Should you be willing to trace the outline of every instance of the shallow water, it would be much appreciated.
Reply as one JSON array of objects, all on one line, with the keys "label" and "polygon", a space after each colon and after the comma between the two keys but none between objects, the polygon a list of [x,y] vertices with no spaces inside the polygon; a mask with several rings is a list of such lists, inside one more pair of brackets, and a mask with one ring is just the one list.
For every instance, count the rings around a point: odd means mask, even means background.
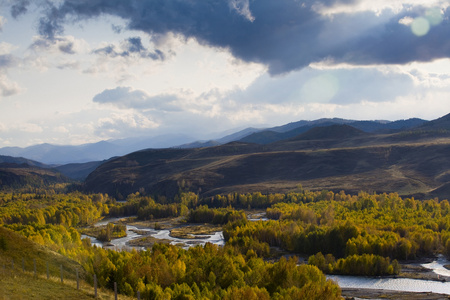
[{"label": "shallow water", "polygon": [[447,269],[443,266],[446,265],[450,265],[450,261],[449,261],[442,256],[439,256],[437,260],[430,263],[425,264],[421,264],[421,266],[426,267],[424,268],[432,269],[434,273],[443,276],[449,276],[450,278],[450,270]]},{"label": "shallow water", "polygon": [[430,292],[450,295],[450,282],[442,282],[438,281],[424,280],[401,278],[375,278],[351,276],[330,275],[326,277],[333,280],[342,288],[349,288],[372,289],[390,290],[410,292]]},{"label": "shallow water", "polygon": [[[192,235],[198,238],[192,239],[183,239],[170,236],[170,230],[156,230],[152,228],[140,228],[130,225],[126,225],[126,230],[127,236],[122,238],[114,239],[110,242],[104,243],[93,237],[82,235],[81,238],[89,238],[92,244],[100,247],[118,250],[128,250],[130,249],[145,250],[145,247],[127,245],[129,241],[146,236],[135,232],[144,232],[155,238],[170,240],[172,244],[181,244],[182,247],[186,249],[192,246],[206,244],[207,242],[221,246],[225,244],[222,230],[210,235]],[[123,218],[117,218],[113,219],[103,220],[93,226],[98,226],[105,225],[109,222],[116,222]]]},{"label": "shallow water", "polygon": [[[350,288],[373,289],[390,290],[410,292],[430,292],[450,295],[450,282],[445,282],[426,280],[399,278],[377,278],[350,276],[331,275],[326,277],[333,280],[342,288]],[[119,250],[128,250],[132,248],[139,250],[144,250],[144,247],[132,247],[126,244],[131,240],[139,238],[143,236],[134,231],[145,232],[155,238],[170,240],[172,244],[180,244],[184,249],[197,245],[203,245],[209,242],[221,246],[225,244],[222,230],[211,235],[193,235],[200,238],[192,239],[183,239],[170,236],[170,230],[156,230],[152,228],[140,228],[130,225],[126,225],[127,231],[127,236],[122,238],[112,240],[110,243],[103,243],[92,237],[82,235],[82,238],[89,238],[92,244],[97,246]],[[443,267],[446,264],[450,264],[450,262],[443,257],[439,257],[437,260],[426,264],[421,264],[422,266],[430,269],[437,274],[444,276],[450,276],[450,271]],[[114,219],[104,220],[95,224],[95,226],[105,225],[109,222],[116,222],[120,218]],[[265,215],[261,214],[256,216],[252,221],[266,220]]]}]

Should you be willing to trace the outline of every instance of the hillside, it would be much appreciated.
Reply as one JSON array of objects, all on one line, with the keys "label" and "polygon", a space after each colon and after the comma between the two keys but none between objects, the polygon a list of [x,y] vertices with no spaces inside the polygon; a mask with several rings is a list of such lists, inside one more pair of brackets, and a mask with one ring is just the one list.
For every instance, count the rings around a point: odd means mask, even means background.
[{"label": "hillside", "polygon": [[94,162],[68,164],[59,166],[52,168],[56,171],[59,172],[65,176],[75,180],[83,180],[93,171],[101,164],[105,162],[103,161],[92,161]]},{"label": "hillside", "polygon": [[123,197],[137,191],[153,194],[161,194],[172,197],[180,190],[188,190],[205,195],[229,192],[285,192],[295,189],[300,182],[304,187],[316,190],[327,189],[335,191],[346,190],[354,193],[361,190],[381,192],[397,192],[402,195],[422,198],[430,196],[448,198],[446,185],[450,182],[448,171],[450,167],[450,134],[446,132],[403,131],[396,133],[377,134],[364,132],[347,125],[334,125],[313,128],[306,132],[289,139],[263,145],[243,143],[232,143],[220,146],[197,149],[144,150],[114,159],[102,165],[89,175],[84,185],[87,192],[101,192]]},{"label": "hillside", "polygon": [[[47,262],[49,267],[49,275],[56,278],[60,277],[60,266],[63,265],[63,275],[67,281],[75,279],[76,269],[78,270],[80,278],[85,278],[86,274],[79,264],[43,246],[39,245],[16,233],[6,228],[0,227],[0,266],[8,272],[0,272],[0,289],[2,292],[1,299],[59,299],[61,295],[65,295],[65,299],[93,299],[92,295],[68,285],[63,285],[55,279],[46,280]],[[36,262],[36,270],[39,278],[34,278],[34,259]],[[25,268],[25,272],[22,271],[22,260]]]},{"label": "hillside", "polygon": [[[426,123],[427,121],[417,118],[405,120],[400,120],[392,122],[386,121],[358,121],[333,118],[335,119],[321,119],[313,121],[301,121],[287,124],[283,126],[275,127],[260,131],[246,136],[239,140],[242,142],[262,144],[267,144],[292,138],[316,128],[321,128],[331,126],[344,126],[351,127],[363,132],[370,133],[383,133],[396,132],[413,129]],[[314,130],[309,134],[314,136]]]},{"label": "hillside", "polygon": [[[19,299],[23,300],[34,299],[71,299],[75,300],[90,299],[114,299],[114,293],[108,290],[101,288],[98,289],[98,298],[94,297],[94,290],[93,286],[85,281],[90,275],[86,273],[80,264],[66,257],[32,241],[17,233],[4,227],[0,227],[0,299]],[[80,289],[77,289],[76,276],[78,270]],[[119,299],[134,299],[123,295],[119,295]],[[60,282],[61,274],[61,265],[63,270],[63,283]],[[36,262],[36,276],[34,276],[34,262]],[[47,279],[47,263],[48,269],[49,279]]]},{"label": "hillside", "polygon": [[[267,144],[286,139],[292,138],[315,127],[322,127],[332,125],[349,125],[365,132],[396,132],[414,128],[426,124],[427,121],[415,118],[406,120],[388,121],[360,121],[335,118],[325,118],[311,121],[303,120],[269,128],[259,129],[250,127],[215,139],[204,141],[196,140],[192,137],[180,134],[168,134],[151,137],[132,137],[123,139],[103,141],[78,145],[54,145],[46,143],[22,148],[18,147],[6,147],[0,148],[0,154],[15,157],[23,157],[28,160],[40,161],[38,166],[46,168],[43,164],[59,165],[89,163],[96,161],[101,161],[144,149],[158,149],[175,147],[180,148],[197,148],[217,146],[236,141],[247,143]],[[77,170],[70,170],[64,175],[77,179],[83,178],[87,176],[86,172],[73,174]],[[75,169],[79,169],[77,165]]]},{"label": "hillside", "polygon": [[7,163],[0,163],[0,189],[2,190],[26,188],[41,188],[60,183],[66,183],[71,181],[70,179],[59,173],[53,170],[36,167],[25,164]]},{"label": "hillside", "polygon": [[24,158],[20,157],[5,156],[1,155],[0,156],[0,164],[4,163],[9,164],[27,165],[30,166],[35,167],[46,168],[51,167],[47,165],[39,162]]},{"label": "hillside", "polygon": [[335,125],[315,127],[308,131],[303,134],[299,135],[292,139],[305,140],[310,140],[339,139],[345,139],[362,136],[366,135],[366,133],[360,130],[348,125]]},{"label": "hillside", "polygon": [[435,120],[430,121],[418,127],[418,129],[427,130],[450,130],[450,114],[448,114],[444,116]]}]

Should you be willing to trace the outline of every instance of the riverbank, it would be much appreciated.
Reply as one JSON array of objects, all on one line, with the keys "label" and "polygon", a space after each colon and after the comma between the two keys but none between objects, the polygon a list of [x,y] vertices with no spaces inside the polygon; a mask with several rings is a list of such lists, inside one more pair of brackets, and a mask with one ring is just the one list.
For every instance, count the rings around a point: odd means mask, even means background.
[{"label": "riverbank", "polygon": [[385,290],[370,289],[350,288],[341,288],[342,292],[342,296],[347,300],[355,299],[355,300],[359,299],[376,300],[384,299],[401,300],[425,300],[423,299],[432,300],[449,300],[450,296],[449,295],[433,293],[425,292],[408,292]]},{"label": "riverbank", "polygon": [[[329,276],[338,282],[343,291],[343,295],[349,299],[406,299],[410,300],[421,299],[450,299],[446,294],[450,289],[450,276],[441,275],[435,271],[449,262],[443,257],[431,257],[418,260],[400,262],[402,268],[400,275],[373,278],[367,277],[343,276]],[[140,221],[135,218],[128,218],[119,220],[127,224],[128,237],[112,242],[111,248],[132,247],[138,249],[150,248],[156,243],[172,243],[186,249],[193,246],[210,242],[219,245],[223,245],[224,241],[221,227],[208,224],[188,224],[181,218],[156,219],[147,221]],[[276,262],[281,257],[287,257],[295,255],[278,249],[273,249],[272,256],[268,261]],[[306,263],[306,258],[299,258],[299,263]],[[256,214],[255,219],[264,215]],[[118,218],[112,222],[119,222]]]},{"label": "riverbank", "polygon": [[450,282],[450,276],[440,275],[436,273],[431,269],[423,266],[422,264],[426,264],[432,262],[427,260],[426,261],[411,263],[401,263],[401,270],[400,274],[395,277],[400,278],[407,278],[414,279],[429,280],[445,282]]}]

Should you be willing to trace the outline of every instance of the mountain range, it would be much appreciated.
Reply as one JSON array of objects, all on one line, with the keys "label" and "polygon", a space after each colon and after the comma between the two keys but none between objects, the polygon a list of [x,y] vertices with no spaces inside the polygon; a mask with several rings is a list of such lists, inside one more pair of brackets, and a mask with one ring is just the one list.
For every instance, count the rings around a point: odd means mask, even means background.
[{"label": "mountain range", "polygon": [[[101,165],[85,179],[84,188],[86,192],[104,192],[119,198],[135,192],[172,197],[182,189],[207,196],[219,193],[260,191],[265,192],[288,192],[296,189],[299,184],[309,189],[320,190],[325,189],[337,192],[341,190],[356,193],[361,190],[377,192],[396,192],[404,196],[425,197],[447,197],[450,189],[450,138],[449,115],[430,122],[421,122],[417,120],[409,120],[403,122],[420,125],[414,127],[392,128],[383,128],[383,133],[376,130],[369,132],[353,127],[351,123],[336,123],[322,122],[313,128],[309,124],[283,132],[267,130],[252,134],[246,137],[258,135],[263,137],[256,143],[237,141],[218,146],[198,148],[151,149],[139,151],[113,159]],[[292,137],[285,133],[297,130],[305,126],[311,129]],[[285,139],[273,139],[277,134],[282,135]],[[267,136],[275,142],[268,143]]]},{"label": "mountain range", "polygon": [[97,161],[102,161],[116,156],[120,156],[144,149],[153,148],[196,148],[222,145],[230,142],[237,141],[252,143],[265,144],[293,137],[318,126],[326,126],[336,124],[346,124],[362,130],[366,132],[389,132],[416,127],[428,122],[420,119],[415,119],[401,120],[392,122],[388,121],[359,121],[334,118],[335,119],[321,119],[313,121],[302,121],[290,123],[286,125],[263,129],[249,128],[215,139],[207,141],[197,141],[193,138],[185,135],[175,134],[152,137],[139,137],[116,140],[101,141],[96,143],[91,143],[74,146],[70,145],[54,145],[46,143],[23,148],[17,147],[6,147],[0,148],[0,155],[16,157],[23,157],[32,160],[51,165],[60,165],[76,163],[83,163]]},{"label": "mountain range", "polygon": [[448,198],[450,188],[450,114],[432,121],[413,119],[392,122],[382,121],[357,121],[338,119],[324,119],[313,121],[301,121],[267,129],[249,128],[216,140],[182,144],[181,146],[159,149],[144,149],[104,160],[60,165],[47,165],[22,158],[0,156],[0,168],[6,164],[10,172],[14,164],[22,168],[43,169],[83,181],[82,188],[85,192],[106,193],[119,199],[136,192],[172,197],[180,191],[191,191],[205,196],[231,192],[287,192],[298,189],[299,184],[308,189],[317,190],[325,189],[335,191],[357,192],[361,190],[377,192],[397,192],[403,196]]}]

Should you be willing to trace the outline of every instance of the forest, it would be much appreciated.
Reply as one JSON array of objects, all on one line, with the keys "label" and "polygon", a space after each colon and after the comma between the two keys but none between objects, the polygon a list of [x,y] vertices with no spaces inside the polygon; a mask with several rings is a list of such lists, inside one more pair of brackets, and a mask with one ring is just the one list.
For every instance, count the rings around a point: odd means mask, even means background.
[{"label": "forest", "polygon": [[[340,299],[341,289],[333,282],[326,279],[325,274],[334,274],[379,276],[400,274],[400,261],[431,257],[441,253],[450,257],[450,203],[446,200],[432,199],[421,201],[410,198],[402,198],[396,194],[360,193],[356,195],[326,191],[312,192],[299,187],[297,191],[285,194],[235,193],[202,198],[193,193],[180,193],[172,199],[131,193],[124,202],[119,202],[105,194],[85,194],[78,192],[0,193],[0,226],[21,234],[31,240],[78,262],[88,274],[87,281],[92,282],[93,273],[97,275],[99,285],[112,289],[115,281],[121,294],[134,295],[138,289],[144,299],[300,299]],[[102,218],[135,216],[139,221],[181,217],[186,224],[221,224],[226,243],[224,247],[209,244],[183,249],[174,245],[158,244],[144,251],[115,251],[92,246],[88,239],[81,239],[80,231]],[[107,240],[123,233],[123,226],[110,223],[102,234]],[[247,214],[255,209],[264,210],[268,220],[247,220]],[[0,237],[0,253],[9,246]],[[291,255],[280,257],[274,249],[279,249]]]}]

